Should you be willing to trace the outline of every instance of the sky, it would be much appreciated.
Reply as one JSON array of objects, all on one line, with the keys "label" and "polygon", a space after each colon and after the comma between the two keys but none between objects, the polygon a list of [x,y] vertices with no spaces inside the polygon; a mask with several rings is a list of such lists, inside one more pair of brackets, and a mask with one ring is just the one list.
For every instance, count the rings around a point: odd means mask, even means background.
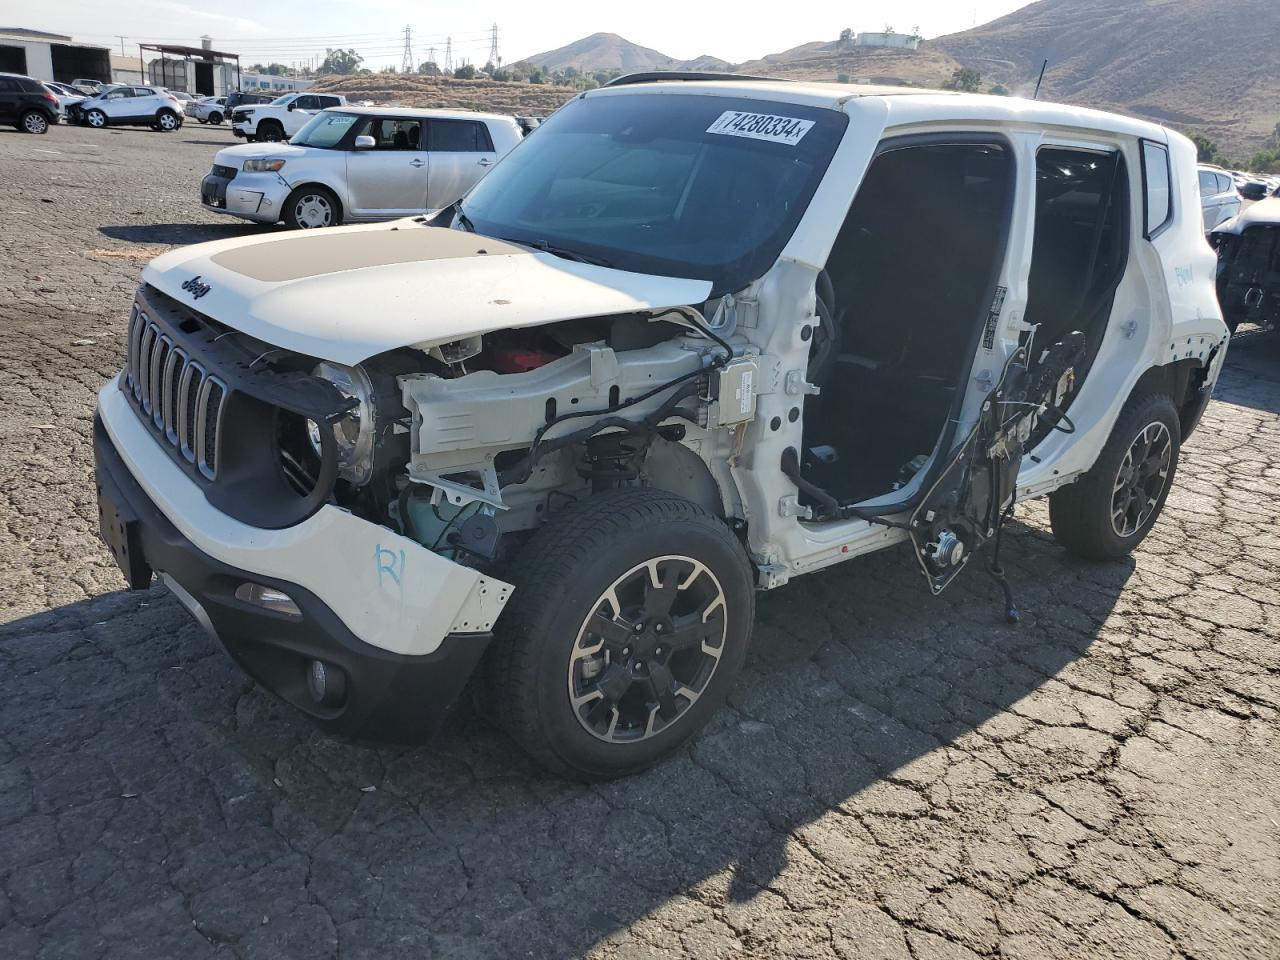
[{"label": "sky", "polygon": [[411,27],[414,61],[422,62],[433,46],[441,63],[446,38],[452,37],[455,60],[484,64],[490,49],[490,28],[497,23],[500,56],[509,63],[597,32],[612,32],[681,60],[707,54],[740,63],[812,40],[833,40],[845,26],[857,32],[882,30],[887,24],[902,33],[917,29],[927,38],[963,30],[1004,15],[1026,4],[1026,0],[863,0],[857,4],[813,1],[797,6],[748,0],[735,4],[692,4],[685,0],[646,0],[640,3],[497,0],[481,5],[471,0],[439,0],[430,4],[408,0],[266,0],[253,4],[184,3],[179,0],[131,0],[125,4],[95,0],[64,0],[46,7],[27,0],[0,0],[0,27],[20,26],[71,35],[78,40],[108,44],[117,51],[136,56],[138,41],[198,44],[202,33],[212,36],[215,49],[241,54],[244,61],[303,62],[331,47],[354,47],[372,69],[402,62],[405,25]]}]

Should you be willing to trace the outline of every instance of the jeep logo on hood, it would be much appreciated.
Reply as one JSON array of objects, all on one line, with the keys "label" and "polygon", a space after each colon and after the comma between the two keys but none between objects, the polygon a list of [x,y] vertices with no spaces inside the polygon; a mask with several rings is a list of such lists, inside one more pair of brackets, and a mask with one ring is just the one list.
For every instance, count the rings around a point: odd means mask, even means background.
[{"label": "jeep logo on hood", "polygon": [[193,294],[193,298],[197,300],[209,292],[211,288],[208,284],[201,282],[201,276],[196,276],[182,283],[180,288]]}]

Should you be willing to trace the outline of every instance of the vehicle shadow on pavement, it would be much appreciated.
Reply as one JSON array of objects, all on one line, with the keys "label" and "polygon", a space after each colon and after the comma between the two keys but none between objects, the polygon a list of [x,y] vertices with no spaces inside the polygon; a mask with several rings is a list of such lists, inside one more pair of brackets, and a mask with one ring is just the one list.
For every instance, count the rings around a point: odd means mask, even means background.
[{"label": "vehicle shadow on pavement", "polygon": [[117,225],[98,227],[100,233],[110,238],[136,244],[184,245],[216,240],[252,236],[274,228],[238,221],[223,223],[184,223]]},{"label": "vehicle shadow on pavement", "polygon": [[1253,326],[1242,326],[1233,337],[1229,346],[1226,366],[1215,390],[1215,399],[1271,413],[1280,412],[1280,332],[1263,330]]},{"label": "vehicle shadow on pavement", "polygon": [[[58,822],[14,851],[7,895],[25,924],[81,912],[116,918],[133,944],[164,943],[167,955],[209,956],[211,942],[301,947],[324,935],[369,954],[570,958],[623,934],[630,924],[668,903],[719,902],[748,911],[798,885],[839,885],[857,893],[882,850],[860,817],[888,812],[927,865],[939,804],[956,817],[979,813],[985,791],[1002,778],[1057,778],[1054,762],[1079,763],[1068,727],[1044,727],[1034,750],[1021,739],[1038,735],[1020,710],[1107,630],[1107,619],[1135,568],[1131,561],[1089,566],[1067,559],[1041,527],[1014,522],[1007,531],[1005,561],[1025,618],[1017,627],[1004,624],[999,589],[981,570],[971,570],[940,598],[930,598],[905,546],[848,562],[760,597],[753,654],[725,709],[690,746],[648,773],[592,787],[550,777],[464,705],[433,744],[415,747],[374,745],[331,738],[248,682],[161,586],[140,594],[114,593],[0,627],[0,822]],[[83,886],[84,863],[107,881]]]}]

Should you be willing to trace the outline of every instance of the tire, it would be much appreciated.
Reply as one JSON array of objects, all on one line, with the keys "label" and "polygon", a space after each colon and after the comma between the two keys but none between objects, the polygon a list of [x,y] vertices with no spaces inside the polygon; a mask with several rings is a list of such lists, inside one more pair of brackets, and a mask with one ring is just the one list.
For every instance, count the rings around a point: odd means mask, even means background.
[{"label": "tire", "polygon": [[215,125],[220,125],[223,121],[223,117],[221,113],[215,111],[210,114],[208,120],[209,123]]},{"label": "tire", "polygon": [[1050,495],[1050,521],[1055,540],[1071,554],[1090,560],[1111,560],[1127,556],[1142,542],[1160,515],[1175,478],[1180,451],[1181,429],[1177,410],[1168,394],[1141,394],[1130,399],[1122,411],[1109,438],[1093,467],[1074,483]]},{"label": "tire", "polygon": [[204,119],[197,117],[197,121],[201,124],[203,125],[208,123],[209,121],[206,119]]},{"label": "tire", "polygon": [[173,132],[180,128],[181,124],[181,120],[173,110],[163,109],[157,112],[154,125],[154,129],[163,132]]},{"label": "tire", "polygon": [[20,116],[19,127],[23,132],[40,135],[47,134],[49,127],[49,121],[46,115],[38,110],[29,110]]},{"label": "tire", "polygon": [[342,211],[341,204],[333,193],[323,186],[305,185],[294,190],[285,201],[282,217],[286,225],[292,229],[310,229],[341,225],[342,220]]},{"label": "tire", "polygon": [[[479,693],[481,708],[539,762],[557,774],[586,781],[609,779],[641,771],[676,750],[705,725],[724,700],[746,657],[754,616],[753,572],[744,550],[727,525],[692,502],[663,491],[629,489],[596,495],[559,513],[532,537],[507,574],[516,590],[485,659]],[[590,630],[591,622],[608,625],[601,634]],[[661,589],[652,588],[655,575],[664,583]]]},{"label": "tire", "polygon": [[108,122],[106,116],[101,110],[95,109],[91,109],[84,114],[84,123],[89,126],[96,129],[101,129],[106,127]]},{"label": "tire", "polygon": [[257,140],[264,142],[280,142],[286,139],[284,133],[283,129],[280,124],[274,121],[267,121],[258,125],[257,132]]}]

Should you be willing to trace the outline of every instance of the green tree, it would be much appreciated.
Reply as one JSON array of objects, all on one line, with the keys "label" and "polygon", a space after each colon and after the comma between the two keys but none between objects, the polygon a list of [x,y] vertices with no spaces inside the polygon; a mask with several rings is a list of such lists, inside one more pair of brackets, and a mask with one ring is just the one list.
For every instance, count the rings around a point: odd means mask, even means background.
[{"label": "green tree", "polygon": [[846,84],[850,82],[850,75],[846,73],[838,73],[836,79],[837,83]]},{"label": "green tree", "polygon": [[453,76],[457,79],[464,79],[466,80],[475,79],[477,73],[476,68],[471,64],[465,63],[454,70]]},{"label": "green tree", "polygon": [[1010,96],[1010,91],[1004,85],[996,83],[989,89],[988,93],[997,96]]},{"label": "green tree", "polygon": [[1268,174],[1280,173],[1280,148],[1273,148],[1260,151],[1253,156],[1246,165],[1249,172]]},{"label": "green tree", "polygon": [[839,43],[843,45],[848,45],[852,43],[854,38],[854,33],[850,27],[846,27],[840,31],[839,38]]},{"label": "green tree", "polygon": [[358,72],[364,59],[352,48],[347,49],[326,49],[326,55],[317,72],[321,74],[330,74],[349,75]]},{"label": "green tree", "polygon": [[496,68],[490,72],[490,78],[495,81],[502,82],[509,82],[513,80],[513,74],[508,70],[504,68]]},{"label": "green tree", "polygon": [[954,70],[951,78],[942,84],[942,89],[966,92],[978,92],[981,88],[981,73],[970,68],[961,67]]},{"label": "green tree", "polygon": [[418,68],[418,73],[433,76],[439,76],[442,71],[436,62],[432,61],[423,61]]},{"label": "green tree", "polygon": [[1221,164],[1224,158],[1218,143],[1202,133],[1194,131],[1187,131],[1187,136],[1195,143],[1199,162],[1209,164]]}]

